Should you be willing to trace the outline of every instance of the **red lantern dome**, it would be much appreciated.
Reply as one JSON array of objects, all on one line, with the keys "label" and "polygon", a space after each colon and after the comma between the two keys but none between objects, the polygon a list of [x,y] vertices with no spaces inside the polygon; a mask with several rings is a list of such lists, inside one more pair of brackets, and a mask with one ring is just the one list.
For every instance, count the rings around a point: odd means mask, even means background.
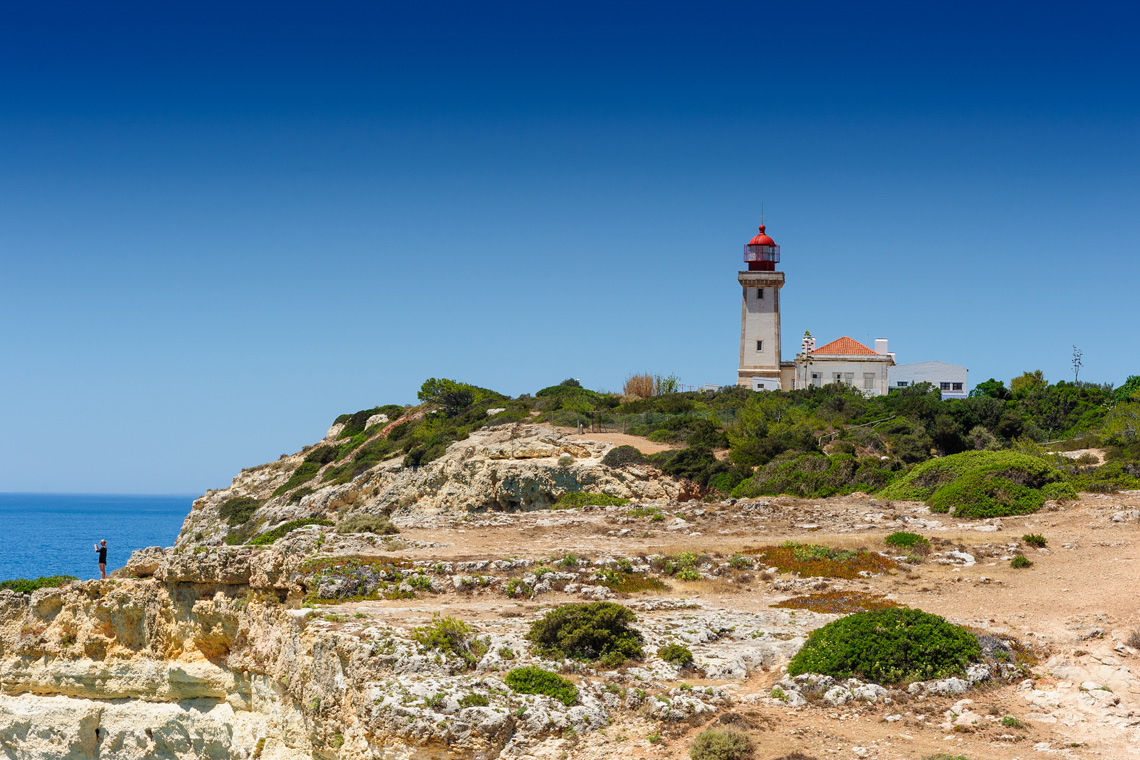
[{"label": "red lantern dome", "polygon": [[744,260],[748,265],[748,271],[774,271],[776,263],[780,263],[780,246],[775,243],[773,239],[765,233],[765,225],[761,224],[759,228],[759,233],[750,240],[744,247]]}]

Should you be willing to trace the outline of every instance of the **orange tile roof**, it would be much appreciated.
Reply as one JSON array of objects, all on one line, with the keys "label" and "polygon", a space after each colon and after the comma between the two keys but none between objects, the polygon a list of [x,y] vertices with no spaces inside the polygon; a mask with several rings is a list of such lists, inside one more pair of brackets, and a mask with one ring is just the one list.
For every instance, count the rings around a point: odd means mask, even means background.
[{"label": "orange tile roof", "polygon": [[814,350],[812,354],[845,355],[879,355],[874,351],[861,343],[849,337],[844,336]]}]

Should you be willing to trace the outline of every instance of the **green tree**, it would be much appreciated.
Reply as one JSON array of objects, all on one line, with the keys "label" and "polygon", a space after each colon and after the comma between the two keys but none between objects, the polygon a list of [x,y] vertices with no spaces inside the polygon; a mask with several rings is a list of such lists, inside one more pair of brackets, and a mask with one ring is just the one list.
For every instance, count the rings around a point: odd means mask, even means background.
[{"label": "green tree", "polygon": [[1014,398],[1020,398],[1025,396],[1048,385],[1041,370],[1036,370],[1032,372],[1026,372],[1019,376],[1012,379],[1010,383],[1010,391]]},{"label": "green tree", "polygon": [[1125,383],[1115,390],[1114,397],[1116,401],[1124,401],[1129,399],[1136,400],[1140,400],[1140,375],[1131,375],[1126,379]]},{"label": "green tree", "polygon": [[1008,400],[1011,396],[1010,391],[1005,387],[1003,382],[992,378],[988,380],[978,384],[969,393],[969,397],[973,398],[980,397],[989,397],[1001,400]]},{"label": "green tree", "polygon": [[470,385],[445,378],[441,379],[430,378],[423,383],[417,397],[422,401],[438,404],[446,416],[452,417],[457,415],[477,400],[476,389]]}]

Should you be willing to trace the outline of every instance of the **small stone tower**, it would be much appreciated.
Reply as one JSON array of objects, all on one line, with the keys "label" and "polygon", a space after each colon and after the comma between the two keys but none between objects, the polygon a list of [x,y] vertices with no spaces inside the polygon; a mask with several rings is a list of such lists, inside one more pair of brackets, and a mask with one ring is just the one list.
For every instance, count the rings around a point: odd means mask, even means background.
[{"label": "small stone tower", "polygon": [[775,269],[780,260],[780,247],[766,233],[762,223],[757,234],[744,247],[744,260],[747,264],[747,270],[738,272],[738,280],[742,287],[742,305],[740,359],[737,385],[755,390],[781,390],[780,291],[784,283],[784,273]]}]

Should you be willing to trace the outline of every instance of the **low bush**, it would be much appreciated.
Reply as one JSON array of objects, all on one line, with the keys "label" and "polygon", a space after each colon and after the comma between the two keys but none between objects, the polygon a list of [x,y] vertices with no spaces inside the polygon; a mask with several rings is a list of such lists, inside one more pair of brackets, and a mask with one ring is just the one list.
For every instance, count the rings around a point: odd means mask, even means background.
[{"label": "low bush", "polygon": [[285,536],[295,529],[311,525],[330,526],[333,524],[331,520],[316,518],[306,518],[287,522],[269,531],[264,532],[249,540],[248,544],[253,545],[268,545],[273,544],[276,540]]},{"label": "low bush", "polygon": [[544,617],[532,623],[526,638],[535,644],[536,652],[550,656],[596,662],[607,667],[617,667],[629,659],[640,659],[643,655],[643,635],[629,625],[637,619],[634,612],[628,608],[612,602],[594,602],[582,604],[566,604],[548,612]]},{"label": "low bush", "polygon": [[690,746],[689,755],[692,760],[747,760],[753,756],[754,748],[752,741],[746,734],[732,730],[725,730],[707,729],[699,734]]},{"label": "low bush", "polygon": [[930,542],[923,536],[909,532],[901,531],[892,533],[883,539],[884,544],[917,553],[926,554],[930,549]]},{"label": "low bush", "polygon": [[684,449],[664,451],[648,456],[649,462],[660,469],[665,475],[677,479],[686,479],[703,486],[707,485],[710,479],[723,472],[730,470],[730,464],[716,459],[710,449],[702,448],[686,448]]},{"label": "low bush", "polygon": [[743,481],[733,489],[732,496],[739,498],[752,498],[757,496],[787,494],[807,498],[825,498],[830,496],[847,494],[857,491],[873,492],[883,488],[897,476],[900,465],[892,460],[884,461],[876,457],[857,458],[849,454],[841,454],[831,457],[815,454],[806,454],[792,458],[780,457],[761,467],[751,478]]},{"label": "low bush", "polygon": [[645,455],[641,451],[634,447],[629,445],[622,445],[611,449],[601,460],[601,464],[606,466],[615,468],[633,465],[638,465],[646,463]]},{"label": "low bush", "polygon": [[1069,484],[1077,491],[1099,493],[1107,493],[1128,490],[1140,489],[1140,468],[1137,464],[1124,461],[1111,461],[1101,466],[1081,471],[1069,478]]},{"label": "low bush", "polygon": [[219,509],[219,516],[227,521],[230,526],[235,526],[245,524],[261,505],[261,501],[252,497],[244,496],[231,498],[222,503]]},{"label": "low bush", "polygon": [[1010,564],[1011,568],[1020,569],[1031,567],[1033,563],[1024,556],[1019,555],[1012,558]]},{"label": "low bush", "polygon": [[1045,548],[1047,544],[1047,540],[1042,534],[1027,534],[1022,537],[1022,541],[1027,544],[1039,548]]},{"label": "low bush", "polygon": [[963,628],[949,623],[938,616],[907,607],[854,613],[815,630],[789,664],[788,673],[793,676],[805,673],[820,673],[839,678],[855,678],[880,683],[893,683],[964,675],[967,664],[981,656],[981,649],[976,638]]},{"label": "low bush", "polygon": [[[1064,488],[1063,474],[1040,457],[1008,451],[969,451],[924,462],[881,492],[881,498],[924,501],[936,512],[952,512],[955,517],[994,517],[1030,513],[1039,509],[1047,498],[1064,498],[1058,495],[1072,490]],[[1051,484],[1056,484],[1048,492],[1042,490]]]},{"label": "low bush", "polygon": [[75,576],[63,575],[43,576],[33,579],[26,579],[22,578],[7,580],[0,582],[0,590],[6,589],[24,594],[30,594],[37,589],[58,587],[77,580]]},{"label": "low bush", "polygon": [[572,706],[578,702],[578,690],[574,684],[553,672],[534,666],[527,666],[513,669],[508,672],[505,681],[508,687],[517,693],[546,695],[560,701],[567,706]]},{"label": "low bush", "polygon": [[463,660],[467,667],[474,667],[486,652],[488,648],[487,642],[476,637],[474,628],[465,622],[449,616],[441,617],[436,614],[430,625],[413,628],[411,637],[425,649],[434,650],[453,655]]},{"label": "low bush", "polygon": [[689,648],[679,644],[669,644],[658,649],[657,655],[666,662],[676,666],[684,667],[690,665],[694,662],[694,657],[692,652]]},{"label": "low bush", "polygon": [[586,506],[620,506],[628,503],[629,499],[610,496],[605,494],[586,492],[569,492],[562,495],[552,507],[556,509],[565,509],[580,508]]},{"label": "low bush", "polygon": [[461,708],[478,707],[484,707],[490,704],[489,698],[485,695],[472,693],[464,696],[458,700],[458,702]]},{"label": "low bush", "polygon": [[359,533],[372,533],[378,535],[392,535],[400,532],[399,528],[385,515],[375,515],[364,513],[358,513],[348,517],[339,523],[336,527],[337,532],[342,534]]}]

